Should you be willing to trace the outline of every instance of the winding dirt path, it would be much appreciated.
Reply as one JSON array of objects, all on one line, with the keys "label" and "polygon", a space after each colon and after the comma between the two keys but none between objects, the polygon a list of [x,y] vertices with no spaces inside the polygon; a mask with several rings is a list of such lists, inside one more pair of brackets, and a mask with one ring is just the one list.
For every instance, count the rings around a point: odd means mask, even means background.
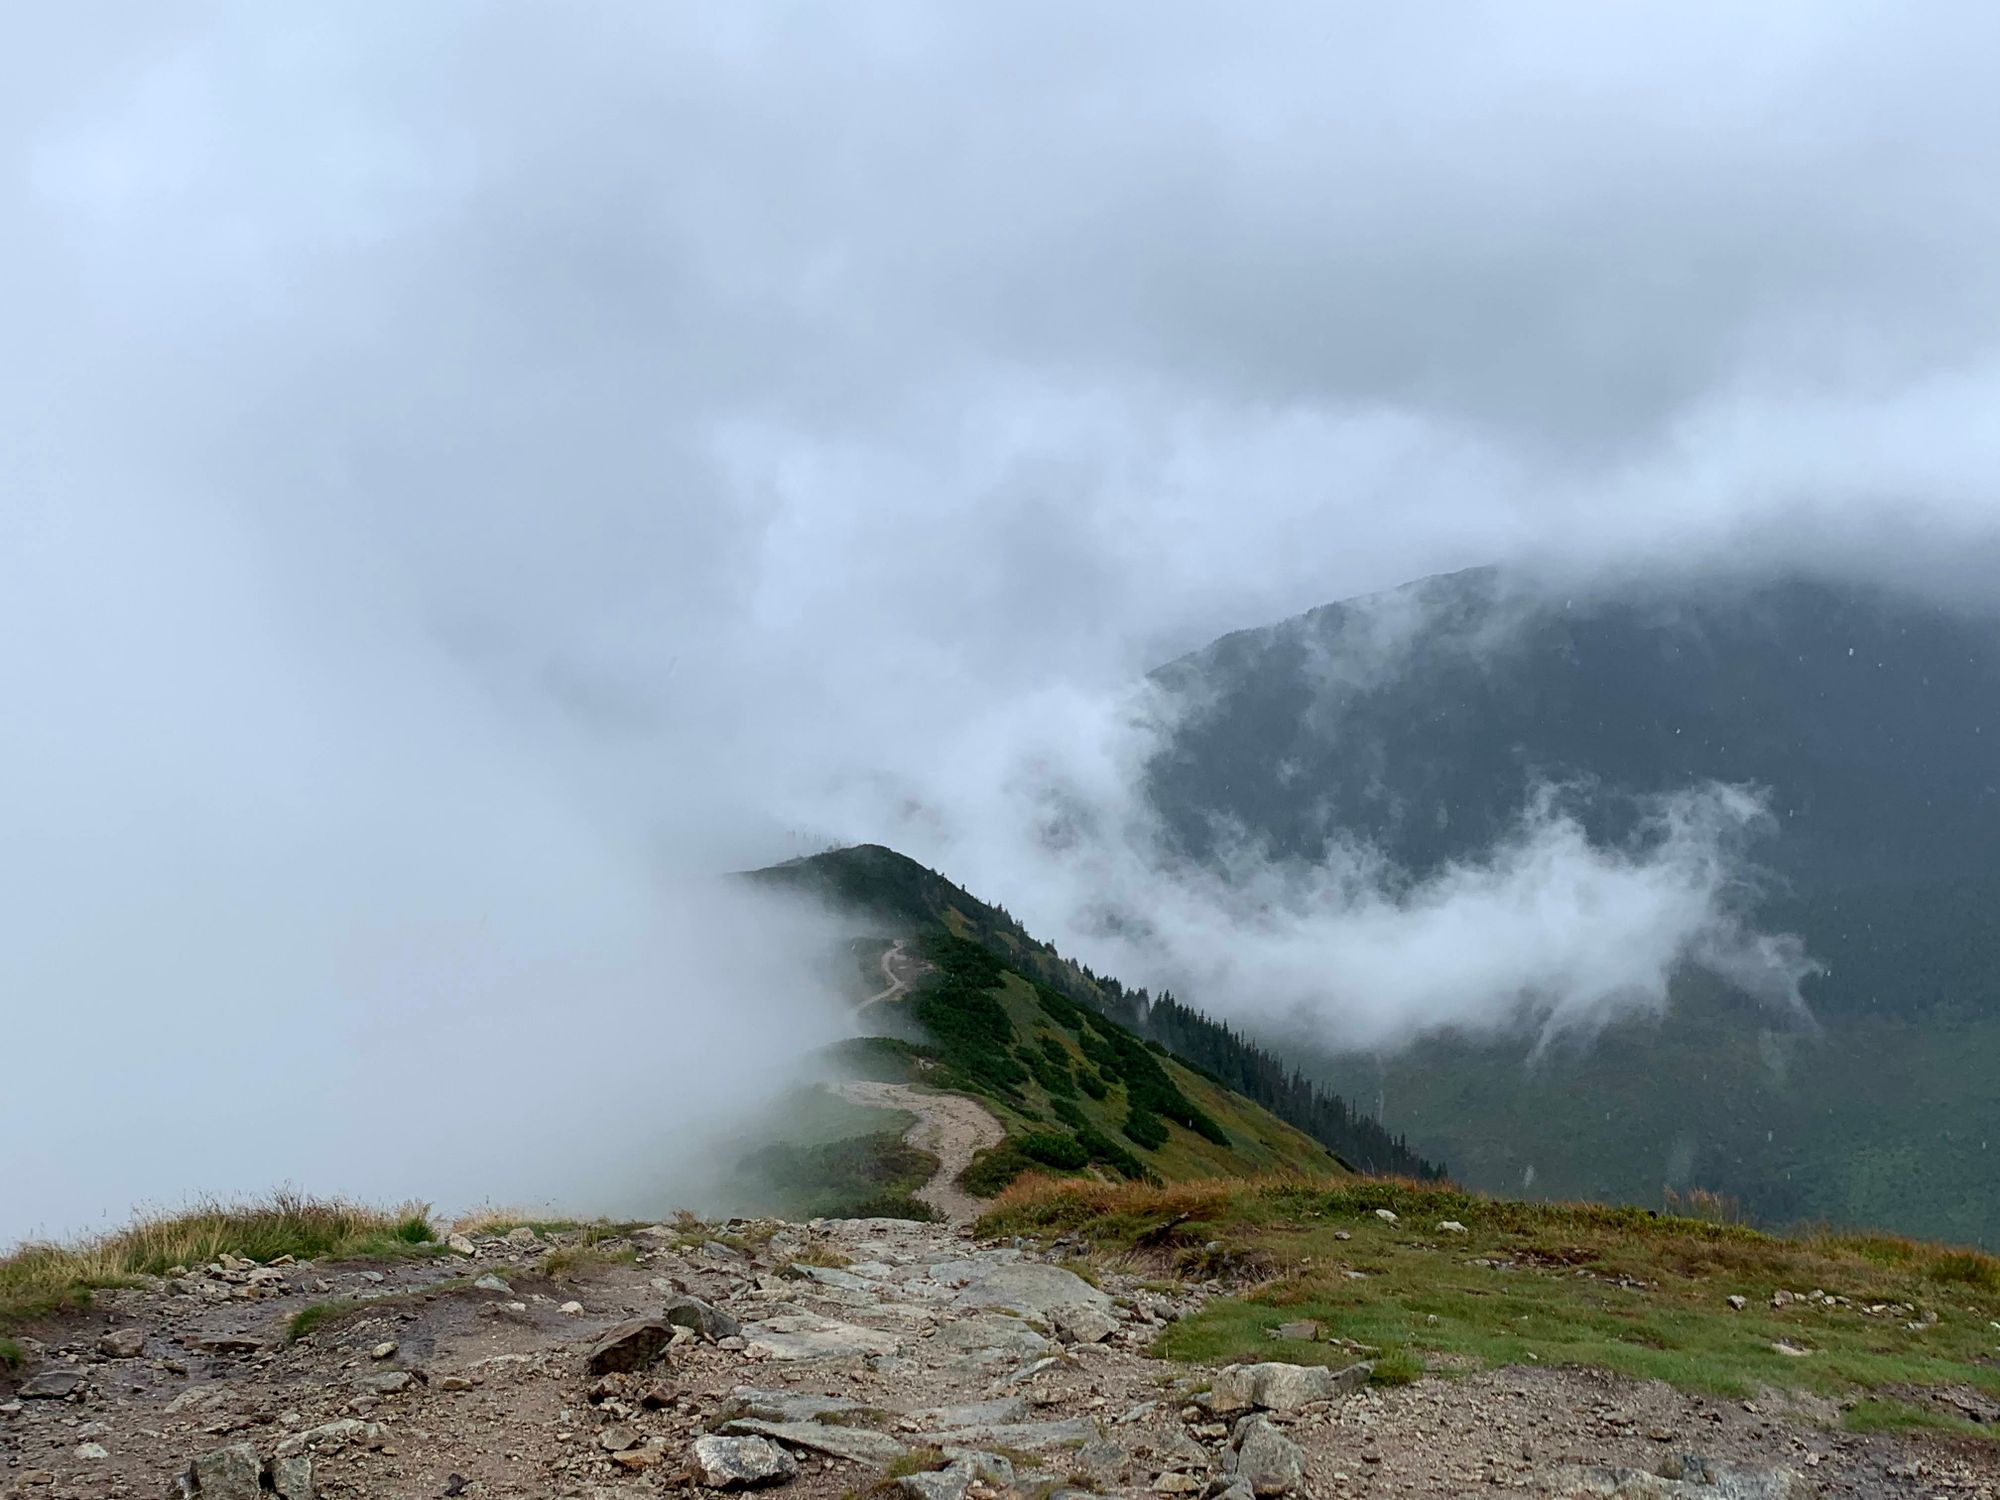
[{"label": "winding dirt path", "polygon": [[857,1014],[871,1006],[895,999],[909,988],[910,978],[897,974],[894,961],[902,956],[908,939],[897,938],[880,954],[880,964],[886,983],[886,987],[862,1000],[856,1008]]},{"label": "winding dirt path", "polygon": [[913,1195],[937,1210],[951,1224],[967,1224],[981,1213],[985,1202],[966,1192],[955,1180],[979,1150],[999,1143],[1006,1135],[1002,1126],[981,1104],[967,1096],[919,1091],[909,1085],[867,1081],[849,1081],[836,1086],[837,1093],[851,1101],[873,1107],[906,1110],[918,1118],[903,1138],[909,1145],[936,1156],[940,1164],[936,1175]]}]

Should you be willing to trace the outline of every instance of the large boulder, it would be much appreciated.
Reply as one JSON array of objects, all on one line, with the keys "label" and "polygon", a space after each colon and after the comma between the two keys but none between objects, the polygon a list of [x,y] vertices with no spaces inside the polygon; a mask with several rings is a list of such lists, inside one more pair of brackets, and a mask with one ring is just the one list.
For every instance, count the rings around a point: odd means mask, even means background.
[{"label": "large boulder", "polygon": [[1246,1481],[1256,1496],[1263,1497],[1287,1495],[1302,1488],[1304,1480],[1304,1456],[1298,1446],[1262,1417],[1252,1419],[1243,1426],[1230,1459],[1230,1468],[1239,1480]]},{"label": "large boulder", "polygon": [[1325,1401],[1363,1387],[1372,1373],[1372,1365],[1364,1361],[1336,1372],[1320,1365],[1299,1365],[1279,1361],[1226,1367],[1215,1374],[1210,1389],[1196,1400],[1219,1417],[1256,1409],[1291,1413],[1312,1402]]},{"label": "large boulder", "polygon": [[662,1319],[634,1318],[606,1330],[592,1345],[585,1355],[586,1372],[592,1375],[634,1371],[648,1367],[663,1358],[673,1335],[671,1326]]},{"label": "large boulder", "polygon": [[234,1444],[208,1452],[195,1459],[180,1480],[181,1494],[201,1500],[262,1500],[264,1468],[256,1445],[247,1442]]},{"label": "large boulder", "polygon": [[692,1447],[693,1466],[702,1484],[715,1489],[750,1488],[785,1482],[798,1475],[798,1464],[781,1446],[766,1438],[754,1436],[735,1437],[708,1435],[696,1440]]},{"label": "large boulder", "polygon": [[905,1445],[889,1435],[863,1427],[805,1421],[799,1422],[768,1421],[751,1418],[738,1418],[724,1423],[718,1430],[725,1435],[746,1435],[766,1437],[792,1448],[814,1452],[851,1462],[884,1465],[901,1458],[908,1451]]},{"label": "large boulder", "polygon": [[86,1381],[82,1371],[72,1367],[60,1366],[49,1366],[38,1371],[19,1388],[17,1395],[23,1399],[65,1399],[80,1389]]},{"label": "large boulder", "polygon": [[1078,1276],[1059,1267],[1036,1262],[1027,1262],[997,1267],[963,1288],[953,1300],[953,1305],[968,1308],[1006,1308],[1023,1316],[1047,1320],[1059,1309],[1086,1308],[1104,1312],[1111,1307],[1110,1297]]},{"label": "large boulder", "polygon": [[711,1341],[740,1334],[740,1325],[735,1318],[700,1298],[685,1294],[670,1297],[661,1315],[665,1323],[688,1328]]}]

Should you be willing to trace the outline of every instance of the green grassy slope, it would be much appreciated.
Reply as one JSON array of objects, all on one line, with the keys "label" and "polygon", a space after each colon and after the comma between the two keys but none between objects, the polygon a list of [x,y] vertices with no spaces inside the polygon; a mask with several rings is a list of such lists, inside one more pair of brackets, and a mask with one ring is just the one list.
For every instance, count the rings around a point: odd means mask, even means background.
[{"label": "green grassy slope", "polygon": [[[793,861],[750,874],[751,879],[770,886],[809,893],[837,907],[866,916],[882,933],[903,936],[944,932],[978,945],[1019,975],[1163,1048],[1206,1080],[1205,1084],[1242,1097],[1332,1152],[1343,1164],[1362,1171],[1424,1178],[1443,1175],[1441,1166],[1420,1156],[1367,1115],[1301,1077],[1283,1061],[1192,1008],[1091,972],[1032,936],[1002,908],[991,906],[901,854],[880,846],[862,845]],[[879,945],[860,953],[869,990],[879,985],[873,959]],[[880,1054],[857,1062],[880,1069]]]},{"label": "green grassy slope", "polygon": [[1113,1022],[1004,964],[982,946],[938,927],[921,942],[932,971],[906,995],[872,1008],[869,1019],[894,1036],[849,1044],[838,1051],[855,1074],[976,1094],[1007,1129],[1008,1139],[976,1160],[963,1179],[970,1190],[988,1196],[1027,1170],[1148,1181],[1289,1174],[1322,1178],[1348,1175],[1339,1160],[1318,1142]]},{"label": "green grassy slope", "polygon": [[[1345,1363],[1361,1354],[1375,1360],[1377,1379],[1407,1380],[1422,1372],[1533,1363],[1587,1365],[1730,1397],[1755,1396],[1763,1386],[1814,1391],[1840,1399],[1854,1428],[1918,1425],[1973,1432],[1950,1395],[1967,1387],[2000,1396],[2000,1259],[1892,1236],[1818,1233],[1787,1239],[1737,1226],[1596,1205],[1509,1202],[1433,1186],[1353,1180],[1324,1186],[1213,1183],[1164,1186],[1026,1183],[1005,1195],[980,1225],[987,1233],[1081,1240],[1102,1254],[1151,1256],[1165,1273],[1205,1277],[1219,1271],[1255,1285],[1241,1296],[1216,1299],[1163,1335],[1161,1353],[1204,1363],[1246,1358]],[[1278,1327],[1304,1319],[1319,1324],[1316,1339],[1276,1339]]]}]

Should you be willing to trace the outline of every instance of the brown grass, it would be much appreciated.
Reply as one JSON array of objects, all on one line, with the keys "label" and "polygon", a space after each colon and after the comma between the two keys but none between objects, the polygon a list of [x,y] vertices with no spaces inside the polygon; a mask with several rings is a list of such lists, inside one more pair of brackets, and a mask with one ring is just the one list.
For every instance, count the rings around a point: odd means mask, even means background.
[{"label": "brown grass", "polygon": [[30,1243],[0,1259],[0,1333],[49,1314],[88,1305],[92,1290],[133,1284],[138,1277],[211,1263],[228,1254],[263,1263],[288,1255],[299,1261],[322,1258],[378,1258],[428,1252],[436,1236],[427,1205],[413,1203],[388,1210],[280,1191],[260,1199],[233,1203],[205,1202],[180,1212],[142,1218],[123,1230],[66,1244]]}]

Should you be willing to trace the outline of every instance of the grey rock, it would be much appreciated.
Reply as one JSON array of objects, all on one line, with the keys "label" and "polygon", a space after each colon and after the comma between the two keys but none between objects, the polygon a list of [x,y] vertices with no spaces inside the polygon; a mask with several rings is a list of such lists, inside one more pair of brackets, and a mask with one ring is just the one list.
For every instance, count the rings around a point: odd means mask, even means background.
[{"label": "grey rock", "polygon": [[1232,1479],[1220,1488],[1215,1490],[1209,1500],[1254,1500],[1255,1492],[1248,1480],[1239,1477]]},{"label": "grey rock", "polygon": [[1046,1319],[1058,1309],[1085,1308],[1106,1312],[1111,1304],[1109,1296],[1074,1274],[1059,1267],[1035,1262],[1026,1262],[996,1268],[963,1288],[953,1300],[953,1305],[968,1308],[1007,1308],[1026,1316]]},{"label": "grey rock", "polygon": [[81,1389],[86,1380],[82,1371],[72,1367],[49,1365],[30,1377],[19,1389],[16,1395],[25,1400],[63,1400]]},{"label": "grey rock", "polygon": [[341,1418],[292,1435],[281,1440],[274,1451],[279,1458],[287,1458],[303,1454],[312,1448],[331,1442],[352,1439],[369,1448],[380,1448],[387,1434],[381,1424],[353,1418]]},{"label": "grey rock", "polygon": [[637,1446],[641,1441],[641,1435],[631,1427],[618,1423],[599,1432],[597,1440],[598,1446],[607,1453],[618,1453]]},{"label": "grey rock", "polygon": [[774,1422],[743,1418],[727,1422],[718,1430],[726,1435],[746,1435],[770,1438],[792,1448],[798,1448],[853,1462],[885,1464],[903,1456],[908,1450],[904,1444],[886,1434],[865,1428],[807,1422]]},{"label": "grey rock", "polygon": [[476,1247],[469,1237],[461,1233],[454,1232],[446,1240],[446,1247],[454,1253],[468,1258],[477,1255]]},{"label": "grey rock", "polygon": [[869,1295],[878,1295],[882,1289],[875,1281],[839,1268],[795,1264],[786,1271],[788,1275],[837,1289]]},{"label": "grey rock", "polygon": [[798,1463],[781,1447],[767,1438],[706,1435],[696,1440],[692,1447],[693,1466],[702,1483],[710,1488],[729,1489],[757,1487],[788,1481],[798,1474]]},{"label": "grey rock", "polygon": [[1094,1440],[1098,1434],[1094,1422],[1086,1417],[1039,1422],[974,1424],[966,1427],[940,1429],[922,1434],[922,1440],[942,1448],[963,1447],[1000,1447],[1033,1450],[1075,1445]]},{"label": "grey rock", "polygon": [[1029,1415],[1026,1403],[1017,1396],[947,1407],[922,1409],[910,1412],[907,1419],[926,1429],[952,1429],[1025,1421]]},{"label": "grey rock", "polygon": [[1049,1341],[1036,1333],[1019,1319],[996,1315],[962,1319],[942,1326],[930,1344],[935,1349],[996,1353],[1007,1356],[1028,1357],[1047,1354],[1051,1347]]},{"label": "grey rock", "polygon": [[897,1493],[912,1500],[963,1500],[975,1476],[967,1469],[954,1462],[942,1470],[926,1471],[903,1476],[895,1482]]},{"label": "grey rock", "polygon": [[541,1242],[540,1238],[531,1227],[523,1225],[510,1230],[504,1238],[507,1245],[526,1248],[538,1246]]},{"label": "grey rock", "polygon": [[1087,1307],[1059,1307],[1052,1312],[1050,1321],[1059,1339],[1064,1342],[1088,1344],[1102,1342],[1116,1332],[1119,1325],[1113,1318],[1098,1309]]},{"label": "grey rock", "polygon": [[767,1390],[748,1386],[738,1386],[731,1391],[732,1415],[772,1422],[811,1422],[830,1415],[837,1416],[866,1409],[864,1403],[840,1397]]},{"label": "grey rock", "polygon": [[487,1273],[477,1278],[472,1285],[477,1289],[504,1294],[511,1294],[513,1289],[510,1284],[498,1275]]},{"label": "grey rock", "polygon": [[743,1333],[747,1349],[778,1360],[799,1360],[893,1354],[900,1349],[900,1341],[892,1334],[865,1326],[842,1323],[803,1314],[772,1319],[746,1326]]},{"label": "grey rock", "polygon": [[683,1294],[669,1298],[660,1317],[668,1324],[690,1328],[710,1341],[737,1336],[741,1331],[741,1326],[735,1318],[700,1298]]},{"label": "grey rock", "polygon": [[316,1500],[313,1482],[313,1462],[310,1456],[301,1454],[273,1458],[269,1464],[268,1475],[273,1491],[284,1500]]},{"label": "grey rock", "polygon": [[1260,1417],[1251,1419],[1244,1427],[1230,1460],[1231,1470],[1238,1478],[1247,1482],[1256,1496],[1263,1497],[1289,1494],[1301,1487],[1304,1480],[1304,1458],[1301,1449],[1266,1420]]},{"label": "grey rock", "polygon": [[361,1376],[354,1382],[358,1388],[381,1395],[391,1395],[405,1392],[415,1381],[411,1372],[404,1370],[395,1370]]},{"label": "grey rock", "polygon": [[652,1365],[662,1358],[672,1337],[671,1327],[659,1319],[635,1318],[618,1324],[606,1331],[592,1344],[585,1357],[586,1373],[593,1375],[635,1371]]},{"label": "grey rock", "polygon": [[143,1353],[147,1335],[144,1329],[137,1327],[108,1331],[97,1340],[97,1351],[105,1357],[115,1359],[130,1359],[140,1357]]},{"label": "grey rock", "polygon": [[1225,1416],[1254,1409],[1291,1412],[1312,1402],[1328,1400],[1366,1385],[1373,1366],[1365,1361],[1334,1372],[1324,1366],[1267,1362],[1223,1368],[1214,1375],[1210,1390],[1194,1399],[1212,1413]]},{"label": "grey rock", "polygon": [[1550,1489],[1556,1494],[1568,1496],[1610,1496],[1625,1500],[1786,1500],[1803,1493],[1798,1473],[1787,1468],[1752,1469],[1711,1461],[1696,1454],[1675,1455],[1661,1465],[1662,1473],[1612,1466],[1575,1466],[1559,1471]]},{"label": "grey rock", "polygon": [[261,1500],[263,1465],[256,1446],[247,1442],[235,1444],[206,1453],[195,1459],[180,1481],[183,1494],[197,1496],[202,1500]]},{"label": "grey rock", "polygon": [[1321,1324],[1315,1320],[1299,1320],[1279,1324],[1275,1331],[1275,1337],[1282,1340],[1295,1341],[1317,1341],[1320,1336]]},{"label": "grey rock", "polygon": [[194,1342],[194,1347],[202,1352],[214,1354],[252,1354],[262,1352],[266,1346],[263,1340],[252,1335],[237,1333],[209,1335],[197,1338]]}]

